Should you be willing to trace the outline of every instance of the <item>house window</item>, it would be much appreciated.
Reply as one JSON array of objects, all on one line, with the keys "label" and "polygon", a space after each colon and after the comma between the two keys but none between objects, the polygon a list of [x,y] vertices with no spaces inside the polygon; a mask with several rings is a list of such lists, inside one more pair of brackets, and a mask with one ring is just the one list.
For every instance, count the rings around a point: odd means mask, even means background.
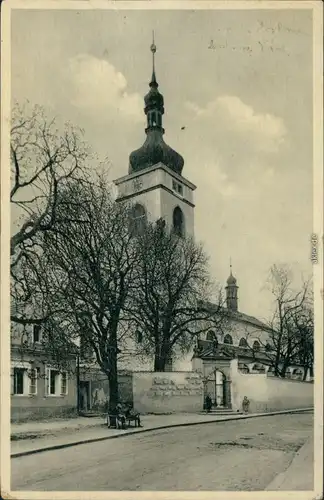
[{"label": "house window", "polygon": [[47,394],[51,396],[57,396],[66,395],[68,392],[68,379],[67,372],[61,372],[57,370],[52,368],[47,368]]},{"label": "house window", "polygon": [[66,395],[68,390],[67,379],[67,373],[65,372],[64,371],[61,375],[61,393],[62,395]]},{"label": "house window", "polygon": [[144,206],[140,204],[135,204],[132,208],[130,212],[130,231],[133,236],[140,235],[144,233],[146,226],[147,222],[146,213]]},{"label": "house window", "polygon": [[172,186],[172,187],[174,191],[182,196],[183,194],[183,185],[179,183],[174,180],[173,179]]},{"label": "house window", "polygon": [[173,212],[173,228],[175,233],[179,236],[183,237],[184,235],[184,216],[182,210],[178,207],[176,207]]},{"label": "house window", "polygon": [[245,338],[242,337],[239,342],[239,346],[242,347],[247,348],[248,346],[248,344]]},{"label": "house window", "polygon": [[55,370],[50,370],[50,394],[53,395],[57,394],[58,392],[59,376],[59,372]]},{"label": "house window", "polygon": [[233,344],[233,340],[231,336],[232,335],[226,334],[224,338],[224,343],[227,344]]},{"label": "house window", "polygon": [[23,363],[23,366],[14,366],[12,373],[12,388],[11,390],[13,395],[33,395],[37,394],[37,381],[39,377],[39,368],[32,368],[30,364],[26,363]]},{"label": "house window", "polygon": [[23,395],[25,392],[25,382],[26,378],[25,375],[27,371],[25,368],[14,368],[14,391],[13,391],[15,395]]},{"label": "house window", "polygon": [[33,325],[33,333],[32,335],[33,339],[33,343],[39,343],[41,339],[41,326],[39,325]]}]

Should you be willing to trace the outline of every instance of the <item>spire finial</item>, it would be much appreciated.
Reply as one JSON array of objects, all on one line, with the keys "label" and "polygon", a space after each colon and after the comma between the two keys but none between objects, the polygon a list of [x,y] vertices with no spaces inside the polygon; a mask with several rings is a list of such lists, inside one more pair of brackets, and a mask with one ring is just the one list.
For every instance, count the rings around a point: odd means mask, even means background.
[{"label": "spire finial", "polygon": [[232,276],[232,259],[230,256],[230,273]]},{"label": "spire finial", "polygon": [[154,36],[154,29],[152,32],[152,43],[150,47],[150,49],[152,53],[152,61],[153,67],[151,83],[150,85],[153,84],[157,86],[155,71],[155,54],[157,50],[155,43]]}]

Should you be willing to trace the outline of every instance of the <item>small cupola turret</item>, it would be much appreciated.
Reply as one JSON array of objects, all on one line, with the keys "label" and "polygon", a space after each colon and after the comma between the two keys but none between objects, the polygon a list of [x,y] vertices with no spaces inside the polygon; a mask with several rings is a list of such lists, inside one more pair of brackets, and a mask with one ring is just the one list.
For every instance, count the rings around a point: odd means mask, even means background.
[{"label": "small cupola turret", "polygon": [[227,309],[231,310],[232,311],[238,311],[238,292],[237,279],[233,276],[232,271],[232,264],[230,264],[230,274],[227,280],[227,286],[225,287],[226,293],[226,299]]}]

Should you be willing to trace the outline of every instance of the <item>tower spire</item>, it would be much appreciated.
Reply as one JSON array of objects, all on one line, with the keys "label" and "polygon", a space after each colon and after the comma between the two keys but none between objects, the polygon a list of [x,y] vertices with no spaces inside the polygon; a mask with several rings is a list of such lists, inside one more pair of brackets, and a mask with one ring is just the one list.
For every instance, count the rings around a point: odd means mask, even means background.
[{"label": "tower spire", "polygon": [[184,163],[183,157],[164,142],[163,137],[164,131],[162,118],[164,113],[164,100],[163,96],[159,91],[155,71],[155,54],[157,49],[155,43],[154,31],[153,30],[152,43],[149,50],[152,52],[152,77],[149,86],[150,88],[144,99],[145,106],[144,111],[147,118],[147,126],[145,130],[147,137],[142,147],[132,152],[129,159],[129,173],[144,169],[157,164],[162,163],[169,168],[181,176]]},{"label": "tower spire", "polygon": [[152,76],[150,84],[150,88],[151,87],[153,86],[158,87],[157,80],[156,82],[155,67],[155,54],[157,50],[155,43],[154,36],[154,29],[152,32],[152,43],[150,49],[152,53]]}]

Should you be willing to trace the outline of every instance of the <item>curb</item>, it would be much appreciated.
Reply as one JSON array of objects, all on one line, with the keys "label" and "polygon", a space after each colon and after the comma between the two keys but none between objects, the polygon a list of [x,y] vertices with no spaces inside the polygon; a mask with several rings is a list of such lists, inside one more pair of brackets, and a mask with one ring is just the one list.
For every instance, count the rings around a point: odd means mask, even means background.
[{"label": "curb", "polygon": [[[298,468],[300,461],[304,461],[304,454],[308,452],[309,447],[312,447],[314,450],[313,437],[308,438],[304,444],[298,449],[288,467],[282,472],[277,475],[267,486],[264,491],[288,491],[287,487],[281,488],[287,480],[287,478],[289,483],[289,476],[296,467]],[[314,490],[314,485],[308,490],[310,491]],[[312,475],[313,483],[314,481],[314,471]],[[303,477],[304,479],[305,474],[304,472]]]},{"label": "curb", "polygon": [[125,433],[114,435],[97,438],[93,438],[67,443],[54,445],[36,449],[11,454],[9,458],[16,458],[48,451],[62,449],[79,445],[119,438],[141,433],[172,428],[192,426],[206,424],[225,422],[238,420],[277,415],[284,414],[288,414],[313,411],[315,409],[313,408],[305,408],[285,410],[263,413],[257,413],[246,415],[229,416],[223,419],[205,420],[194,422],[187,422],[175,424],[171,424],[141,429],[136,431],[126,431]]}]

